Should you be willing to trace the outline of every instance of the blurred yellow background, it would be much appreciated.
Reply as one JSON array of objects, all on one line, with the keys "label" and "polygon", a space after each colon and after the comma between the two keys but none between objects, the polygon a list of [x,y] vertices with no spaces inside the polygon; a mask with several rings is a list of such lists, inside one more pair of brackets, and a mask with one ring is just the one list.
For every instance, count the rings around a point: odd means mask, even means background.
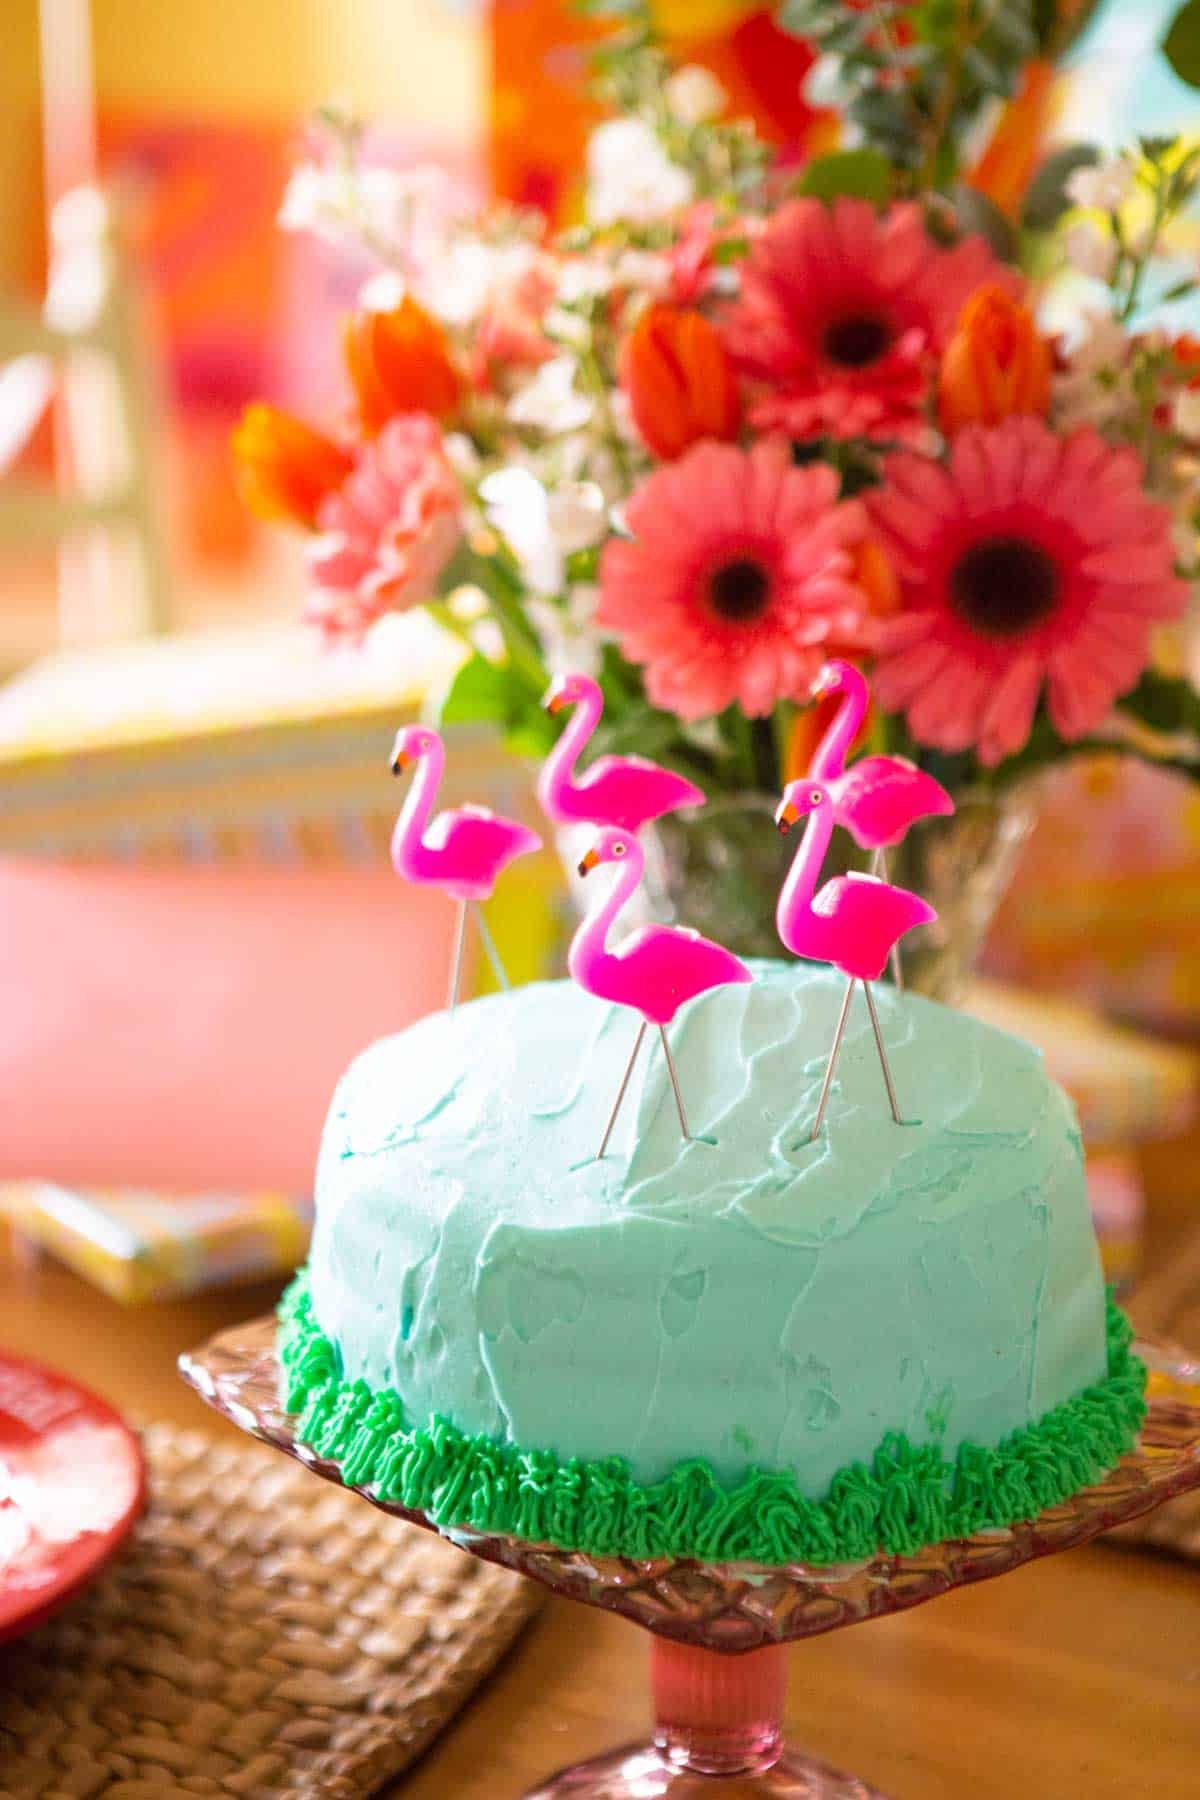
[{"label": "blurred yellow background", "polygon": [[[479,128],[484,113],[485,39],[476,10],[435,0],[221,0],[93,0],[91,11],[98,110],[297,124],[316,107],[335,97],[363,116],[403,119],[406,125],[467,134]],[[25,280],[40,223],[38,0],[3,0],[3,46],[0,67],[0,282]]]}]

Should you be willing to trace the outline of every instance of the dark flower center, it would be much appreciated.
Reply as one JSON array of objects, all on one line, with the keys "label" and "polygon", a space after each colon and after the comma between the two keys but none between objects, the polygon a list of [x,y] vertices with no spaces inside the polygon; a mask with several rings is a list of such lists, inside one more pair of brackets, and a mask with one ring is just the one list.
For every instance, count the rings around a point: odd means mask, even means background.
[{"label": "dark flower center", "polygon": [[711,607],[721,618],[734,623],[745,623],[757,617],[767,608],[770,595],[770,582],[766,572],[760,563],[749,558],[741,558],[730,562],[717,569],[710,579],[709,596]]},{"label": "dark flower center", "polygon": [[1000,638],[1019,637],[1052,613],[1059,598],[1059,579],[1055,561],[1041,548],[1019,537],[1001,535],[979,541],[962,556],[952,571],[950,583],[952,602],[957,613],[980,634]]},{"label": "dark flower center", "polygon": [[886,320],[874,314],[848,315],[832,322],[826,329],[823,342],[826,355],[835,363],[848,368],[862,368],[879,359],[889,349],[892,339],[892,332]]}]

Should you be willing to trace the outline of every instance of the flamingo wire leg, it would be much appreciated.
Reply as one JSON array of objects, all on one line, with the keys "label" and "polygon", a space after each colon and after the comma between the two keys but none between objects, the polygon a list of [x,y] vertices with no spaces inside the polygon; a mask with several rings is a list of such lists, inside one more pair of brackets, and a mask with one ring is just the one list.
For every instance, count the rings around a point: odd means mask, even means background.
[{"label": "flamingo wire leg", "polygon": [[[885,850],[880,846],[874,851],[870,867],[870,872],[885,881],[889,880],[889,867]],[[892,947],[890,954],[890,968],[893,984],[898,991],[903,991],[903,983],[899,945],[897,941]]]},{"label": "flamingo wire leg", "polygon": [[819,1099],[818,1108],[809,1141],[815,1140],[821,1129],[831,1089],[836,1065],[843,1041],[854,987],[854,978],[848,978],[845,995],[839,1016]]},{"label": "flamingo wire leg", "polygon": [[690,1140],[691,1136],[685,1110],[677,1071],[667,1035],[665,1026],[660,1025],[660,1034],[666,1058],[683,1136],[684,1140]]},{"label": "flamingo wire leg", "polygon": [[456,1006],[462,967],[467,922],[468,904],[467,900],[460,900],[455,945],[447,1001],[447,1010],[453,1012]]},{"label": "flamingo wire leg", "polygon": [[893,1080],[884,1044],[874,998],[869,981],[863,980],[862,985],[865,994],[893,1117],[897,1124],[903,1123],[899,1109]]},{"label": "flamingo wire leg", "polygon": [[647,1023],[644,1019],[639,1030],[610,1114],[597,1155],[597,1160],[603,1159],[625,1095],[635,1062],[647,1028]]},{"label": "flamingo wire leg", "polygon": [[500,988],[506,992],[511,991],[511,985],[491,932],[486,920],[482,904],[476,901],[474,909],[480,935],[494,975]]}]

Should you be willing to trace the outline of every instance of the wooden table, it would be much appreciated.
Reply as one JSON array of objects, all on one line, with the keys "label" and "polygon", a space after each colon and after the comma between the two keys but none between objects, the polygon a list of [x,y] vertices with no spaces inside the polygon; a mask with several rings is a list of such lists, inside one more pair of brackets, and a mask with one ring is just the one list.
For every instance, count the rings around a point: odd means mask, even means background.
[{"label": "wooden table", "polygon": [[[789,1727],[796,1743],[873,1781],[896,1800],[1181,1800],[1200,1796],[1200,1568],[1099,1546],[1060,1556],[889,1620],[794,1645]],[[552,1600],[475,1702],[398,1791],[408,1800],[514,1800],[554,1767],[642,1735],[646,1723],[645,1642],[638,1630],[615,1617]],[[18,1267],[0,1246],[0,1343],[73,1371],[132,1415],[233,1432],[186,1389],[173,1371],[176,1354],[229,1323],[269,1309],[275,1291],[263,1287],[137,1310],[122,1309],[54,1266]]]}]

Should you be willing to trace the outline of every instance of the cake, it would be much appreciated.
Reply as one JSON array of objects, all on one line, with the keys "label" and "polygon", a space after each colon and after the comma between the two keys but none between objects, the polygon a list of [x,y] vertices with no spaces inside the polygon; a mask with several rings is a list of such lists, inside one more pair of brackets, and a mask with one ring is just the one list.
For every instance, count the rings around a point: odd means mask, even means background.
[{"label": "cake", "polygon": [[845,983],[829,970],[798,963],[756,962],[752,985],[718,990],[685,1008],[670,1032],[695,1138],[683,1143],[659,1046],[641,1056],[607,1157],[595,1156],[637,1022],[567,982],[542,982],[436,1014],[365,1051],[341,1080],[323,1133],[311,1259],[284,1303],[280,1353],[301,1436],[353,1481],[456,1530],[508,1534],[595,1554],[828,1563],[898,1551],[1029,1517],[1103,1475],[1134,1442],[1145,1381],[1125,1319],[1105,1294],[1073,1109],[1032,1047],[969,1016],[880,985],[877,1000],[906,1124],[891,1123],[865,1006],[855,1003],[824,1130],[811,1142],[809,1130]]}]

